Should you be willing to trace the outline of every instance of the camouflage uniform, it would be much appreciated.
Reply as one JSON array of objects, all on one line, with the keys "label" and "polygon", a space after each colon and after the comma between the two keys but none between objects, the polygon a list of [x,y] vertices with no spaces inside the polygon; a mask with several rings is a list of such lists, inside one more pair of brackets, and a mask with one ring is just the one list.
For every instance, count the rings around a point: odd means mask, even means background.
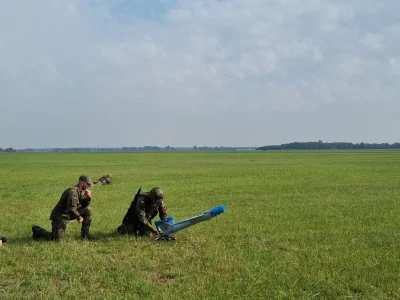
[{"label": "camouflage uniform", "polygon": [[123,233],[132,233],[139,236],[151,236],[153,229],[152,224],[152,220],[158,213],[161,220],[166,220],[168,215],[167,207],[165,205],[163,199],[159,199],[152,197],[151,193],[141,193],[134,204],[134,211],[131,223],[127,224],[123,224],[117,228],[118,232]]},{"label": "camouflage uniform", "polygon": [[82,238],[89,234],[89,230],[91,222],[91,211],[89,207],[91,199],[83,191],[79,190],[78,184],[64,191],[59,201],[52,211],[49,219],[52,221],[52,232],[49,232],[38,226],[32,231],[36,231],[35,239],[42,237],[48,240],[54,240],[58,241],[62,239],[65,233],[66,227],[70,219],[71,220],[78,220],[81,216],[83,219],[81,230]]},{"label": "camouflage uniform", "polygon": [[109,175],[105,175],[103,176],[96,181],[92,182],[95,184],[99,185],[103,185],[112,184],[113,182],[112,176]]}]

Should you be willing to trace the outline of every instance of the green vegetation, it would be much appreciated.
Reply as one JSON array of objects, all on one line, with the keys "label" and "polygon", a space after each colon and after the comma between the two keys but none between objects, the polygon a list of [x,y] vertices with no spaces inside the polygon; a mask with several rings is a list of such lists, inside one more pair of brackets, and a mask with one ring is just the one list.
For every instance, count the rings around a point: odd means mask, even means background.
[{"label": "green vegetation", "polygon": [[[114,153],[0,153],[0,209],[1,213],[0,234],[8,237],[8,241],[0,251],[0,287],[2,299],[226,299],[345,299],[400,299],[400,293],[400,230],[399,182],[400,166],[400,152],[393,151],[277,152],[261,151]],[[141,184],[145,191],[156,185],[162,186],[166,192],[166,202],[170,213],[178,221],[222,204],[226,205],[227,211],[220,216],[177,233],[175,242],[160,242],[123,236],[115,236],[114,231],[121,221],[137,189]],[[89,173],[94,180],[105,174],[112,174],[115,185],[93,187],[93,219],[92,233],[99,238],[93,242],[79,240],[80,230],[77,222],[71,221],[67,228],[67,237],[62,243],[34,242],[31,238],[30,225],[35,224],[50,229],[49,213],[66,187],[75,184],[81,173]]]},{"label": "green vegetation", "polygon": [[266,146],[260,147],[255,150],[332,150],[336,149],[343,150],[350,150],[352,149],[357,150],[361,150],[370,149],[368,150],[376,149],[380,150],[385,149],[400,149],[400,143],[395,143],[391,144],[387,143],[363,143],[365,142],[357,143],[342,142],[324,143],[321,139],[317,142],[295,142],[286,144]]}]

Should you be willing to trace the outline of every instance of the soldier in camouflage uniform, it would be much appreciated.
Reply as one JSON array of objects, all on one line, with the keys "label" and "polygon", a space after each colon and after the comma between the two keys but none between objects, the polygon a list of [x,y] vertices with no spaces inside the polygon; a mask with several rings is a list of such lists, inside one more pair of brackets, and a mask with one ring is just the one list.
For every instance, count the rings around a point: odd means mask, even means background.
[{"label": "soldier in camouflage uniform", "polygon": [[37,240],[42,239],[60,241],[64,236],[67,224],[71,220],[76,220],[82,224],[81,231],[81,237],[84,239],[93,239],[89,233],[89,230],[91,222],[91,211],[89,207],[91,199],[91,191],[87,189],[93,184],[89,176],[84,174],[79,177],[78,184],[65,190],[61,196],[59,201],[52,211],[49,219],[52,221],[52,232],[49,232],[38,226],[32,225],[33,239]]},{"label": "soldier in camouflage uniform", "polygon": [[125,234],[134,234],[140,236],[146,236],[150,237],[152,235],[157,238],[158,234],[158,231],[152,227],[152,220],[158,213],[161,220],[166,220],[168,215],[167,207],[165,205],[163,200],[164,198],[164,194],[163,190],[159,187],[153,187],[149,192],[145,193],[140,193],[137,198],[132,204],[133,208],[131,216],[129,216],[129,220],[127,223],[123,222],[124,223],[117,228],[118,232]]},{"label": "soldier in camouflage uniform", "polygon": [[96,185],[103,185],[112,184],[113,182],[112,176],[108,175],[105,175],[103,176],[96,181],[92,182]]}]

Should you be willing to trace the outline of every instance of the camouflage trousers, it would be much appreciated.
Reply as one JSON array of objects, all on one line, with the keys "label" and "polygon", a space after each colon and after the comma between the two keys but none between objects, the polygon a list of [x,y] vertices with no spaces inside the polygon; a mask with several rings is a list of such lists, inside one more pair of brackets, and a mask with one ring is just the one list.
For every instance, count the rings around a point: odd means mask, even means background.
[{"label": "camouflage trousers", "polygon": [[[70,220],[76,220],[75,216],[63,215],[61,217],[56,219],[52,219],[52,230],[53,231],[49,232],[43,229],[41,235],[44,239],[49,240],[60,241],[64,237],[67,225]],[[79,214],[83,219],[81,230],[82,235],[84,234],[88,234],[91,223],[91,211],[89,207],[87,207],[78,209]]]},{"label": "camouflage trousers", "polygon": [[122,234],[133,234],[137,236],[142,236],[151,237],[152,235],[152,233],[147,227],[139,225],[140,226],[135,226],[131,224],[125,225],[126,224],[121,224],[117,229],[118,232]]}]

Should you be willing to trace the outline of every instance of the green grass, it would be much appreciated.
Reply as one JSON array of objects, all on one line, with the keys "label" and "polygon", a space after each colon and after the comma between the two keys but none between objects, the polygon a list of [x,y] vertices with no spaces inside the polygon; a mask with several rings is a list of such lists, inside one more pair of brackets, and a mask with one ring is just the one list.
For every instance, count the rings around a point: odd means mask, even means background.
[{"label": "green grass", "polygon": [[[400,299],[400,207],[399,203],[400,181],[400,151],[262,152],[236,152],[87,153],[0,153],[0,235],[7,235],[8,241],[0,251],[0,291],[3,299],[232,299]],[[225,204],[228,210],[220,216],[177,233],[175,242],[156,242],[151,240],[114,235],[116,230],[140,184],[147,190],[159,184],[164,190],[169,213],[178,221],[198,214],[219,205]],[[92,242],[81,241],[78,223],[72,220],[67,227],[66,238],[62,243],[34,242],[31,238],[31,223],[50,229],[49,215],[64,189],[74,184],[81,173],[88,173],[94,180],[105,174],[112,174],[115,183],[110,186],[96,186],[92,188],[93,233],[98,239]]]}]

